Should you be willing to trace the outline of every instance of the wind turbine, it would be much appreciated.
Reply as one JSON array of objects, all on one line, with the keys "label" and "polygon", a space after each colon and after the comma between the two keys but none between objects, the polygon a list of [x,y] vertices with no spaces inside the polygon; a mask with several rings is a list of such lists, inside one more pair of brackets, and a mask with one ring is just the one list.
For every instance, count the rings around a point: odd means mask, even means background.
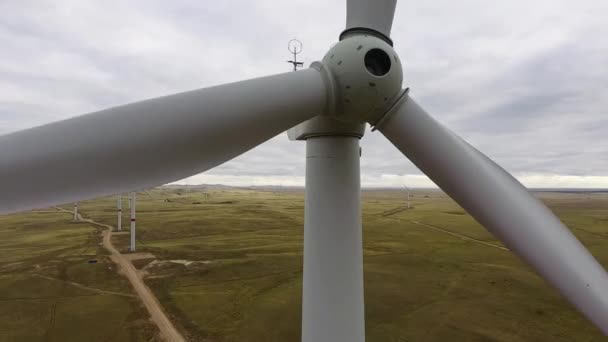
[{"label": "wind turbine", "polygon": [[[403,80],[402,66],[390,36],[396,0],[347,0],[346,28],[321,61],[313,63],[309,69],[211,87],[134,103],[6,135],[0,137],[0,213],[8,213],[153,187],[188,177],[224,163],[288,129],[289,138],[306,141],[306,194],[305,205],[302,341],[328,341],[359,342],[364,340],[363,272],[361,227],[359,142],[367,122],[377,129],[420,169],[476,219],[524,260],[600,329],[608,335],[608,276],[603,268],[555,215],[503,169],[426,113],[402,86]],[[126,175],[120,166],[125,164],[132,166]],[[131,134],[132,127],[138,127],[137,134]]]},{"label": "wind turbine", "polygon": [[118,195],[117,204],[117,229],[118,231],[122,231],[122,194],[120,194]]},{"label": "wind turbine", "polygon": [[73,207],[73,221],[78,221],[78,206],[77,202],[74,202]]},{"label": "wind turbine", "polygon": [[130,200],[130,246],[129,250],[133,253],[136,249],[135,244],[135,239],[136,217],[136,192],[132,191],[129,198]]},{"label": "wind turbine", "polygon": [[410,209],[410,188],[405,185],[404,186],[404,187],[407,193],[407,209]]}]

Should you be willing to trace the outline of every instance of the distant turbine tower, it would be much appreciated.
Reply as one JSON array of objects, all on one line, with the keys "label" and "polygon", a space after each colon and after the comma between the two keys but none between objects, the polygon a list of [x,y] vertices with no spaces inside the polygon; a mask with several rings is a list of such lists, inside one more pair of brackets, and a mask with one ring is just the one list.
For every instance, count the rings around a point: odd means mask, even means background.
[{"label": "distant turbine tower", "polygon": [[74,221],[78,221],[78,206],[77,202],[74,203],[73,212],[73,219]]},{"label": "distant turbine tower", "polygon": [[410,206],[410,189],[406,186],[404,186],[407,192],[407,209],[408,209],[412,208]]},{"label": "distant turbine tower", "polygon": [[120,194],[119,196],[118,194],[117,207],[117,230],[120,231],[122,230],[122,194]]},{"label": "distant turbine tower", "polygon": [[133,252],[135,251],[135,224],[136,218],[135,214],[136,202],[136,192],[131,192],[130,195],[130,230],[131,228],[130,235],[130,251]]}]

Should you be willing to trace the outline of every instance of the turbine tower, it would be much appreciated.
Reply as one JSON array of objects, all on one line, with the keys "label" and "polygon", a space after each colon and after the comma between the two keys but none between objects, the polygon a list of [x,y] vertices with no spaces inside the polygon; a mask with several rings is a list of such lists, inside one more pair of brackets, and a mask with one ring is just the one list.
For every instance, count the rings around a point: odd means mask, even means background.
[{"label": "turbine tower", "polygon": [[130,193],[130,204],[131,202],[130,209],[130,251],[133,252],[136,250],[135,244],[136,212],[136,192],[134,191]]},{"label": "turbine tower", "polygon": [[404,187],[407,193],[407,209],[410,209],[411,208],[410,203],[410,191],[409,186],[408,188],[405,184]]},{"label": "turbine tower", "polygon": [[[86,115],[0,136],[0,214],[67,203],[162,185],[206,171],[238,156],[287,130],[290,139],[306,141],[306,179],[302,331],[302,342],[363,342],[365,338],[364,322],[359,157],[359,143],[367,123],[380,132],[405,156],[479,222],[529,265],[603,332],[608,335],[608,274],[570,230],[539,200],[505,170],[436,120],[424,110],[403,86],[404,78],[401,61],[390,35],[397,0],[347,0],[346,28],[320,62],[315,62],[307,69],[195,90],[115,107]],[[135,194],[131,206],[131,248],[135,249]],[[137,134],[126,134],[126,127],[137,127]],[[128,174],[119,166],[130,165]]]},{"label": "turbine tower", "polygon": [[77,202],[74,202],[73,207],[73,221],[78,221],[78,206]]},{"label": "turbine tower", "polygon": [[117,230],[120,231],[122,230],[122,194],[119,194],[117,200]]}]

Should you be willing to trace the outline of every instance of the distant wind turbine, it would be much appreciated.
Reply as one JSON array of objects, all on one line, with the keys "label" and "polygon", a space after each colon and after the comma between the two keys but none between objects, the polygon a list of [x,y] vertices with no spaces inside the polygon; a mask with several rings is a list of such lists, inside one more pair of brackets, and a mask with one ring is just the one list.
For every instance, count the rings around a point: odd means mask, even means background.
[{"label": "distant wind turbine", "polygon": [[73,221],[78,221],[78,206],[77,202],[75,202],[73,208]]},{"label": "distant wind turbine", "polygon": [[122,194],[120,194],[119,196],[118,194],[117,207],[117,230],[120,231],[122,230]]},{"label": "distant wind turbine", "polygon": [[133,252],[136,250],[135,245],[135,234],[136,212],[136,192],[131,192],[130,195],[130,247],[130,251]]}]

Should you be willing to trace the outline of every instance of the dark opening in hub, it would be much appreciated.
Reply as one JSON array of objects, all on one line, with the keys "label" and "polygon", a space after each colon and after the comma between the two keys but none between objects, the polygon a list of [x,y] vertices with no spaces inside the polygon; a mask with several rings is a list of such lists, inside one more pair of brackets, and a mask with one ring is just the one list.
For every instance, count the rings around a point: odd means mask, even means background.
[{"label": "dark opening in hub", "polygon": [[380,49],[374,48],[367,52],[364,58],[364,62],[367,69],[372,75],[377,76],[382,76],[388,73],[391,67],[391,62],[390,58],[387,53]]}]

